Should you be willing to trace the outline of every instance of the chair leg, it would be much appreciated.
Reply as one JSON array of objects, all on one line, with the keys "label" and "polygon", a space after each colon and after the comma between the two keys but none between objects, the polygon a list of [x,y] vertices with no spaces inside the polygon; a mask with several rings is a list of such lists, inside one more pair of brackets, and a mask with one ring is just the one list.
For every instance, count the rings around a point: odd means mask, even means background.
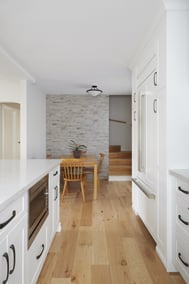
[{"label": "chair leg", "polygon": [[85,196],[84,187],[84,183],[85,182],[81,181],[81,188],[83,200],[85,203]]},{"label": "chair leg", "polygon": [[84,183],[84,187],[85,191],[88,191],[87,179],[87,175],[84,175],[83,181]]},{"label": "chair leg", "polygon": [[98,175],[97,180],[97,189],[99,192],[100,188],[100,179]]},{"label": "chair leg", "polygon": [[61,199],[63,202],[64,194],[65,196],[65,192],[67,189],[67,181],[65,181],[64,184],[62,195]]}]

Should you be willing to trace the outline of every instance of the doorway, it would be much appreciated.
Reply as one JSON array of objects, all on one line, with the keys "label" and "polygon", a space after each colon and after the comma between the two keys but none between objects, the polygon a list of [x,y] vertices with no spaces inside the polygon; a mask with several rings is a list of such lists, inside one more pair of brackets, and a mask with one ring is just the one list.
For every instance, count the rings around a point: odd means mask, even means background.
[{"label": "doorway", "polygon": [[0,134],[1,132],[0,139],[0,159],[20,159],[20,105],[16,103],[1,103],[0,106]]},{"label": "doorway", "polygon": [[110,103],[109,112],[109,121],[110,119],[109,128],[109,180],[126,180],[131,177],[132,171],[132,128],[131,105],[131,95],[126,95],[118,96],[110,96],[109,103]]}]

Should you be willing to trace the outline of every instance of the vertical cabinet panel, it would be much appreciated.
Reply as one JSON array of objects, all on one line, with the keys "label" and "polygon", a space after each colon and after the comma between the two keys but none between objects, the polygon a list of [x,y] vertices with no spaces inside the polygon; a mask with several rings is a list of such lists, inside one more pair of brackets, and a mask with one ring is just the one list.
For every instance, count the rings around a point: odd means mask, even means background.
[{"label": "vertical cabinet panel", "polygon": [[158,139],[159,125],[158,102],[158,97],[156,93],[154,81],[154,71],[139,87],[137,91],[138,99],[138,165],[137,176],[146,184],[150,187],[153,192],[157,192],[157,180],[158,158]]},{"label": "vertical cabinet panel", "polygon": [[25,284],[24,277],[25,266],[26,242],[25,237],[26,239],[26,217],[24,217],[18,224],[13,227],[13,229],[8,232],[0,244],[0,283],[4,283],[13,284],[17,283],[21,284]]},{"label": "vertical cabinet panel", "polygon": [[147,189],[147,191],[156,195],[155,199],[151,199],[144,194],[139,187],[133,184],[133,196],[132,201],[134,210],[141,218],[155,240],[157,239],[157,217],[158,183],[158,178],[159,136],[159,99],[157,89],[157,75],[156,68],[154,65],[156,61],[154,59],[151,63],[153,62],[147,70],[146,77],[141,74],[140,75],[143,79],[136,88],[136,96],[133,95],[133,139],[135,140],[133,144],[133,152],[135,169],[133,177],[139,180]]},{"label": "vertical cabinet panel", "polygon": [[8,243],[9,263],[10,267],[9,268],[10,275],[9,276],[9,284],[13,284],[17,283],[24,284],[24,269],[25,257],[25,253],[26,247],[25,249],[26,241],[26,229],[25,231],[26,225],[26,218],[24,218],[19,224],[15,226],[15,227],[10,233],[8,239]]},{"label": "vertical cabinet panel", "polygon": [[0,283],[3,283],[7,278],[8,280],[9,274],[9,260],[7,258],[7,239],[4,239],[0,244]]},{"label": "vertical cabinet panel", "polygon": [[60,226],[59,221],[59,215],[60,209],[59,211],[60,201],[60,169],[61,168],[57,167],[50,172],[49,177],[49,232],[48,243],[50,244],[54,236],[55,232],[59,230],[60,229],[59,226]]}]

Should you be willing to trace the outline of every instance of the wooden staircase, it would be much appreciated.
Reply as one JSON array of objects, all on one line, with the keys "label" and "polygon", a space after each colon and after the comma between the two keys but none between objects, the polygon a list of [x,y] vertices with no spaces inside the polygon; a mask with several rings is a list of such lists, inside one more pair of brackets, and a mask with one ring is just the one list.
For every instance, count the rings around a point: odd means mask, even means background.
[{"label": "wooden staircase", "polygon": [[109,146],[109,176],[131,176],[132,172],[132,152],[130,151],[121,151],[121,146],[117,145],[113,145]]}]

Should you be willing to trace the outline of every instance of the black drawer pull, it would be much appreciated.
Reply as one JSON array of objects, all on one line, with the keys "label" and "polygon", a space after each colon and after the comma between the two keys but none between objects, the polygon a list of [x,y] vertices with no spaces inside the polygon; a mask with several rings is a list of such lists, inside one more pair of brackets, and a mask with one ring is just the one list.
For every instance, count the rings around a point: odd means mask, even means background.
[{"label": "black drawer pull", "polygon": [[14,246],[13,243],[10,247],[11,251],[12,249],[13,255],[13,266],[11,270],[10,269],[9,274],[12,274],[14,272],[16,264],[16,251]]},{"label": "black drawer pull", "polygon": [[0,229],[4,228],[16,215],[16,211],[14,209],[12,212],[12,216],[6,221],[4,223],[0,224]]},{"label": "black drawer pull", "polygon": [[52,175],[55,176],[58,174],[58,171],[57,171]]},{"label": "black drawer pull", "polygon": [[42,244],[42,249],[41,253],[37,256],[36,257],[37,260],[42,256],[45,246],[46,245]]},{"label": "black drawer pull", "polygon": [[189,264],[184,261],[183,260],[181,257],[181,253],[178,253],[178,256],[181,262],[187,267],[189,267]]},{"label": "black drawer pull", "polygon": [[189,225],[189,222],[183,220],[181,216],[182,215],[178,215],[179,220],[186,225]]},{"label": "black drawer pull", "polygon": [[55,201],[56,201],[58,197],[58,186],[55,186],[54,188],[56,196],[55,194],[54,202]]},{"label": "black drawer pull", "polygon": [[6,260],[7,266],[7,273],[6,278],[7,279],[3,280],[2,284],[6,284],[8,282],[9,274],[9,258],[8,253],[4,253],[3,256]]},{"label": "black drawer pull", "polygon": [[154,81],[154,86],[157,86],[157,72],[154,72],[153,83]]},{"label": "black drawer pull", "polygon": [[179,185],[178,190],[186,194],[189,194],[189,191],[183,190]]}]

